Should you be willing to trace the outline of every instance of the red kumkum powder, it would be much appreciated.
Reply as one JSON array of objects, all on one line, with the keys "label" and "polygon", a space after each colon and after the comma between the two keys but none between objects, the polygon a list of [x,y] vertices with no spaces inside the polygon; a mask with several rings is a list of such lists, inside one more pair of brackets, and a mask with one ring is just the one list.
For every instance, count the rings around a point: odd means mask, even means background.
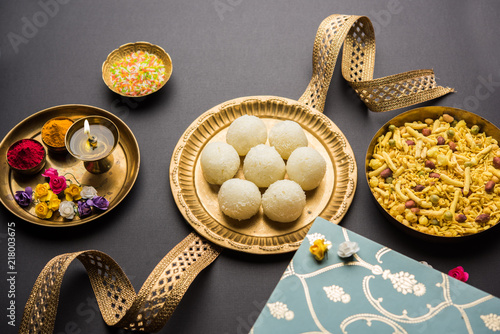
[{"label": "red kumkum powder", "polygon": [[28,139],[23,139],[8,150],[7,157],[8,161],[11,166],[18,169],[25,170],[32,168],[36,166],[43,160],[45,152],[43,146],[39,143],[35,141]]}]

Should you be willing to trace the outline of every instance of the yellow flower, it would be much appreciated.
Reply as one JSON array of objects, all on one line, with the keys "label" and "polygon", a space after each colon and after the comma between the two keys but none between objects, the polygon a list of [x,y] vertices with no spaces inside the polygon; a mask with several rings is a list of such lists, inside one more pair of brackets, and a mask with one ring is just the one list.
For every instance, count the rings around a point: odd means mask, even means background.
[{"label": "yellow flower", "polygon": [[49,209],[49,208],[45,202],[40,202],[42,203],[38,203],[35,208],[35,212],[38,217],[44,219],[49,219],[52,215],[53,211]]},{"label": "yellow flower", "polygon": [[314,256],[316,260],[321,261],[324,259],[325,255],[328,250],[328,246],[325,244],[325,240],[323,239],[316,239],[310,247],[310,251]]},{"label": "yellow flower", "polygon": [[42,184],[38,184],[35,188],[34,195],[35,193],[35,199],[37,199],[41,201],[46,201],[48,198],[50,187],[48,183],[44,183]]},{"label": "yellow flower", "polygon": [[64,191],[65,197],[67,201],[76,201],[82,198],[81,194],[80,193],[82,190],[82,188],[75,184],[70,184]]},{"label": "yellow flower", "polygon": [[59,209],[59,205],[61,202],[61,201],[56,194],[51,191],[50,192],[48,200],[48,208],[53,211],[55,211]]}]

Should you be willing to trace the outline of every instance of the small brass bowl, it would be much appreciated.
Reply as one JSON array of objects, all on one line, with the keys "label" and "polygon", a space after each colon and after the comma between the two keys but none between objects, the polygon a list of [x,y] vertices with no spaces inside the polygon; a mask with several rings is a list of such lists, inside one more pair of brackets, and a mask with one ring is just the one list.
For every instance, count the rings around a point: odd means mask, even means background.
[{"label": "small brass bowl", "polygon": [[[32,175],[36,174],[42,170],[45,165],[46,161],[46,157],[47,153],[43,145],[38,141],[30,138],[25,138],[27,139],[22,139],[15,142],[11,145],[7,151],[7,154],[6,159],[8,164],[11,169],[20,174],[27,175]],[[41,161],[35,166],[32,167],[28,169],[23,169],[17,168],[11,165],[11,162],[8,157],[10,151],[17,145],[23,141],[30,141],[35,143],[39,145],[43,150],[43,157]]]},{"label": "small brass bowl", "polygon": [[65,143],[65,135],[67,131],[65,133],[61,134],[62,138],[62,146],[54,146],[47,143],[45,139],[46,135],[46,127],[50,121],[55,120],[67,120],[71,122],[73,125],[74,121],[70,118],[66,117],[56,117],[47,121],[43,126],[41,132],[41,136],[43,144],[47,147],[49,152],[52,153],[59,154],[67,152],[66,146]]},{"label": "small brass bowl", "polygon": [[[172,73],[172,62],[168,53],[162,48],[156,45],[146,42],[138,42],[132,43],[125,44],[112,51],[102,65],[102,77],[106,85],[114,92],[120,95],[128,97],[140,97],[149,95],[161,89],[169,79]],[[138,51],[142,51],[147,52],[156,56],[162,61],[165,67],[164,79],[156,90],[140,95],[131,95],[120,92],[117,88],[113,86],[111,69],[114,64],[129,55]]]}]

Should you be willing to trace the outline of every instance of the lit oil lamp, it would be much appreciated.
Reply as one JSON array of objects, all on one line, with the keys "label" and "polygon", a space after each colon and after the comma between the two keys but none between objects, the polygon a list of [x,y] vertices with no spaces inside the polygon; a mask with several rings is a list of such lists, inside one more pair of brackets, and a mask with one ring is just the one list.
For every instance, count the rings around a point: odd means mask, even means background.
[{"label": "lit oil lamp", "polygon": [[76,121],[68,130],[65,139],[66,148],[71,155],[80,160],[82,160],[87,171],[94,174],[100,174],[108,171],[113,166],[113,158],[112,153],[118,143],[119,137],[119,133],[117,127],[109,119],[99,116],[90,116]]},{"label": "lit oil lamp", "polygon": [[84,133],[87,135],[88,139],[88,143],[92,149],[93,150],[97,148],[97,141],[96,137],[91,135],[90,132],[90,125],[87,119],[85,119],[84,122]]}]

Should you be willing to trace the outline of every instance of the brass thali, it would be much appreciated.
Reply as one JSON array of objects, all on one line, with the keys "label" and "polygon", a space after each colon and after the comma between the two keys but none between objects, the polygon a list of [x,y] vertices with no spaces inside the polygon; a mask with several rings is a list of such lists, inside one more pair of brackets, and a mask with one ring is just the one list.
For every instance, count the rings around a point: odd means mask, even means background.
[{"label": "brass thali", "polygon": [[51,167],[57,169],[60,175],[64,175],[71,180],[77,179],[79,183],[95,186],[99,196],[103,196],[110,201],[109,208],[105,211],[101,211],[81,219],[77,216],[72,220],[64,219],[58,213],[49,219],[41,219],[36,216],[33,205],[23,208],[18,205],[14,198],[15,191],[23,190],[28,186],[34,188],[37,184],[47,182],[41,173],[31,176],[19,175],[10,170],[5,158],[0,162],[0,200],[4,206],[16,216],[26,221],[43,226],[62,227],[78,225],[91,221],[100,217],[115,208],[127,195],[133,186],[137,178],[140,164],[140,155],[138,143],[129,127],[119,118],[113,114],[97,107],[73,104],[56,106],[38,112],[30,116],[15,126],[5,137],[0,144],[0,156],[5,157],[10,144],[22,138],[33,138],[41,142],[41,129],[45,122],[54,117],[67,117],[74,120],[93,115],[106,117],[116,125],[120,133],[119,142],[113,153],[114,165],[108,172],[101,174],[91,174],[86,171],[81,161],[74,158],[67,153],[61,154],[47,154],[47,161],[43,170]]},{"label": "brass thali", "polygon": [[[315,218],[319,216],[336,224],[340,223],[352,202],[357,182],[357,168],[353,151],[343,133],[323,112],[327,93],[340,46],[344,38],[338,38],[342,29],[344,36],[352,28],[351,24],[339,25],[346,18],[333,15],[323,21],[318,29],[313,49],[313,70],[310,82],[302,96],[297,100],[273,96],[253,96],[237,98],[220,104],[201,114],[187,129],[179,140],[174,150],[170,165],[170,184],[175,202],[188,223],[201,235],[219,246],[239,251],[256,254],[273,254],[294,251],[300,246]],[[200,155],[203,149],[208,143],[218,141],[224,142],[229,125],[237,118],[243,115],[253,115],[263,120],[268,130],[279,121],[288,120],[297,122],[304,130],[310,146],[317,150],[327,162],[326,174],[319,186],[315,189],[306,192],[306,206],[298,219],[289,223],[275,222],[264,216],[262,209],[250,219],[239,221],[229,218],[220,211],[217,198],[219,187],[207,183],[202,173],[200,163]],[[240,163],[240,169],[235,177],[244,178]]]},{"label": "brass thali", "polygon": [[[245,252],[259,254],[282,253],[292,251],[298,248],[315,218],[319,216],[338,224],[345,214],[352,200],[356,185],[357,168],[352,150],[344,135],[332,121],[320,112],[306,104],[286,98],[270,96],[255,96],[235,99],[218,105],[204,113],[189,126],[179,141],[174,151],[170,167],[170,180],[173,196],[183,215],[196,231],[209,240],[221,246]],[[276,123],[283,120],[291,120],[299,123],[304,130],[309,141],[309,146],[314,148],[327,160],[327,169],[325,177],[319,187],[306,193],[307,203],[302,215],[294,222],[285,224],[272,221],[263,215],[262,208],[256,216],[244,221],[238,221],[225,216],[219,209],[217,197],[219,187],[207,183],[203,176],[200,165],[200,154],[206,144],[216,141],[224,141],[229,126],[233,120],[245,114],[257,116],[263,120],[268,130]],[[241,167],[236,177],[243,178]]]}]

